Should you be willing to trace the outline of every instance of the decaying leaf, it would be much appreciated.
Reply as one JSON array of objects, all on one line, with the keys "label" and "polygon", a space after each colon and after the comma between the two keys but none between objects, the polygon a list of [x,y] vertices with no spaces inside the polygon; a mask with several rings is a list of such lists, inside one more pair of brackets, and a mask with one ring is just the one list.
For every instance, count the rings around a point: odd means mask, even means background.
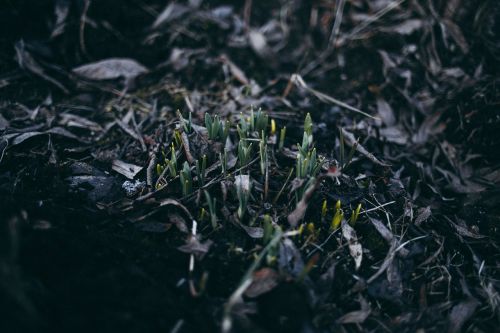
[{"label": "decaying leaf", "polygon": [[149,71],[145,66],[132,59],[122,58],[110,58],[79,66],[73,69],[73,72],[87,79],[94,80],[112,80],[122,78],[129,80],[133,79],[136,77]]},{"label": "decaying leaf", "polygon": [[456,333],[461,332],[464,324],[468,320],[473,316],[479,304],[477,300],[471,298],[467,300],[461,302],[454,306],[451,311],[449,317],[449,324],[448,333]]},{"label": "decaying leaf", "polygon": [[387,243],[391,244],[392,241],[394,237],[393,233],[379,220],[374,218],[369,217],[369,219],[372,224],[378,232]]},{"label": "decaying leaf", "polygon": [[428,219],[431,215],[431,211],[430,206],[428,206],[424,208],[420,208],[418,211],[418,214],[415,220],[415,224],[418,226],[420,225]]},{"label": "decaying leaf", "polygon": [[274,270],[270,268],[263,268],[253,273],[252,282],[248,288],[246,289],[245,294],[247,297],[254,298],[259,296],[270,291],[276,287],[279,283],[279,274]]},{"label": "decaying leaf", "polygon": [[188,12],[189,8],[188,7],[175,2],[168,4],[165,8],[156,19],[153,24],[151,28],[157,28],[182,16]]},{"label": "decaying leaf", "polygon": [[117,172],[129,179],[132,179],[144,168],[139,166],[119,160],[114,160],[112,163],[112,169]]},{"label": "decaying leaf", "polygon": [[206,240],[205,242],[201,242],[196,238],[198,237],[190,236],[186,244],[179,247],[178,248],[179,251],[195,255],[198,259],[202,259],[204,255],[208,252],[210,248],[213,243],[211,240]]},{"label": "decaying leaf", "polygon": [[360,268],[362,260],[362,246],[358,241],[356,233],[354,229],[348,224],[346,220],[342,220],[342,234],[348,243],[348,246],[350,254],[354,260],[355,264],[355,269],[357,270]]}]

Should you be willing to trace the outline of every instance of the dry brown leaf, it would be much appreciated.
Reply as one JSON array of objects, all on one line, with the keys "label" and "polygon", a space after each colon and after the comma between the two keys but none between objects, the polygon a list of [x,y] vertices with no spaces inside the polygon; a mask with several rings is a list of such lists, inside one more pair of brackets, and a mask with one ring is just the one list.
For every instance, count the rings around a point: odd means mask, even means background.
[{"label": "dry brown leaf", "polygon": [[362,262],[362,247],[358,240],[357,235],[354,229],[344,220],[342,222],[342,234],[348,243],[348,246],[350,254],[354,260],[355,264],[355,268],[357,271],[360,267]]}]

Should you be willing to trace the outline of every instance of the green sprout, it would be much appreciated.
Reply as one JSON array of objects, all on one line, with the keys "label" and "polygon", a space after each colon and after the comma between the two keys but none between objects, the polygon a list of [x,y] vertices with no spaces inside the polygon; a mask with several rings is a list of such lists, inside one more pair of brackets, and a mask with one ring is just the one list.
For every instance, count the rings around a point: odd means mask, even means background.
[{"label": "green sprout", "polygon": [[266,168],[268,164],[267,142],[265,136],[264,131],[262,131],[261,140],[260,138],[259,145],[260,165],[262,175],[265,175]]},{"label": "green sprout", "polygon": [[227,155],[228,151],[225,147],[223,153],[219,153],[219,158],[221,165],[221,172],[224,176],[225,175],[227,174],[228,162],[228,157]]},{"label": "green sprout", "polygon": [[273,119],[271,119],[271,126],[270,135],[273,136],[276,134],[276,121]]},{"label": "green sprout", "polygon": [[205,126],[207,130],[208,134],[208,138],[211,140],[215,140],[219,139],[223,142],[225,142],[229,134],[230,122],[226,120],[226,122],[222,121],[218,115],[215,115],[212,119],[212,117],[209,113],[205,113]]},{"label": "green sprout", "polygon": [[264,231],[263,239],[263,243],[266,244],[269,242],[273,234],[274,230],[274,229],[270,215],[266,214],[267,215],[264,215],[263,227]]},{"label": "green sprout", "polygon": [[182,127],[185,133],[190,133],[192,130],[192,115],[190,111],[189,113],[187,121],[182,115],[179,110],[177,110],[177,114],[179,118],[182,125]]},{"label": "green sprout", "polygon": [[158,163],[156,165],[156,172],[159,177],[162,174],[165,167]]},{"label": "green sprout", "polygon": [[192,193],[192,181],[191,170],[187,161],[183,163],[183,168],[180,173],[180,179],[182,190],[182,192],[184,196],[188,195]]},{"label": "green sprout", "polygon": [[326,215],[328,210],[327,201],[325,198],[322,205],[321,214],[322,221],[324,219]]},{"label": "green sprout", "polygon": [[340,225],[344,215],[343,211],[341,208],[341,204],[340,200],[338,200],[335,207],[335,213],[331,223],[331,229],[334,230],[338,229],[338,228]]},{"label": "green sprout", "polygon": [[238,133],[239,133],[240,139],[247,138],[250,133],[256,132],[258,137],[263,131],[266,132],[269,121],[269,117],[266,112],[264,112],[260,109],[255,113],[252,107],[250,114],[247,118],[242,114],[241,114],[239,123],[237,127]]},{"label": "green sprout", "polygon": [[310,114],[311,113],[307,113],[304,122],[304,131],[307,135],[312,136],[313,125],[312,118]]},{"label": "green sprout", "polygon": [[304,131],[303,136],[302,145],[297,144],[299,150],[297,155],[296,170],[296,178],[303,179],[307,177],[315,177],[321,168],[323,160],[317,156],[316,149],[313,147],[312,122],[309,112],[306,116],[304,123]]},{"label": "green sprout", "polygon": [[182,145],[182,140],[180,131],[176,129],[175,131],[174,129],[174,140],[175,144],[177,147],[181,147]]},{"label": "green sprout", "polygon": [[207,203],[209,209],[210,217],[211,224],[213,229],[216,229],[217,227],[216,205],[216,198],[213,198],[213,200],[208,192],[209,191],[204,191],[205,196]]},{"label": "green sprout", "polygon": [[284,144],[286,133],[286,126],[282,128],[281,128],[280,132],[279,147],[278,145],[279,150],[282,150],[284,146]]},{"label": "green sprout", "polygon": [[177,175],[177,161],[175,147],[174,149],[174,145],[172,142],[171,149],[171,155],[170,159],[166,159],[165,157],[165,164],[168,168],[171,176],[174,177],[178,176]]},{"label": "green sprout", "polygon": [[300,153],[297,155],[296,170],[296,174],[297,178],[301,179],[309,177],[315,177],[318,173],[323,163],[323,160],[317,157],[316,149],[314,148],[308,152],[304,155]]},{"label": "green sprout", "polygon": [[197,159],[196,164],[196,171],[200,188],[204,186],[205,184],[206,172],[207,160],[207,156],[205,155],[203,155],[201,163]]},{"label": "green sprout", "polygon": [[249,146],[247,143],[247,140],[240,140],[238,146],[238,158],[240,162],[240,166],[242,167],[246,165],[250,162],[251,158],[252,147],[252,143],[251,142]]},{"label": "green sprout", "polygon": [[252,130],[258,133],[259,134],[266,130],[268,125],[269,119],[268,115],[260,109],[254,114],[252,109],[252,119],[253,117],[252,124]]},{"label": "green sprout", "polygon": [[357,205],[356,209],[352,211],[352,216],[351,214],[350,222],[351,226],[355,226],[354,225],[357,221],[360,213],[361,207],[361,203]]}]

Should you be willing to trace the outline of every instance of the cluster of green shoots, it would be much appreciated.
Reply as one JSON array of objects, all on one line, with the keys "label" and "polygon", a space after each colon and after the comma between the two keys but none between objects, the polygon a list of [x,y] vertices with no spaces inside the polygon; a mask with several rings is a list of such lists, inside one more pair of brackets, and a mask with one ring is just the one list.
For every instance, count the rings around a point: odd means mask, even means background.
[{"label": "cluster of green shoots", "polygon": [[302,197],[307,189],[313,184],[324,162],[323,158],[318,157],[313,139],[313,127],[312,118],[308,112],[304,121],[304,128],[302,144],[297,143],[298,151],[296,161],[296,178],[304,181],[304,185],[300,187],[296,194],[296,201],[299,201]]},{"label": "cluster of green shoots", "polygon": [[[343,219],[344,221],[344,211],[341,206],[342,206],[341,201],[337,200],[333,208],[333,214],[331,220],[326,219],[329,211],[330,211],[326,198],[323,202],[321,212],[321,220],[322,224],[326,224],[329,220],[329,232],[333,232],[337,230],[341,225]],[[315,223],[309,222],[310,223],[300,225],[297,231],[299,235],[306,233],[308,237],[314,240],[321,234],[322,227],[317,227]],[[351,215],[349,219],[349,224],[354,227],[359,217],[361,211],[362,205],[358,204],[355,209],[352,210]]]},{"label": "cluster of green shoots", "polygon": [[[206,138],[211,141],[217,141],[223,144],[218,154],[222,179],[229,177],[233,178],[238,205],[236,212],[238,219],[243,220],[252,197],[252,170],[249,166],[259,160],[260,172],[264,185],[264,201],[267,197],[270,159],[275,153],[283,150],[286,137],[286,127],[277,130],[276,121],[260,110],[256,111],[251,110],[249,115],[241,115],[235,129],[231,132],[232,125],[230,121],[221,119],[218,115],[212,116],[206,112],[205,119]],[[201,209],[200,216],[203,220],[208,216],[213,229],[217,227],[217,214],[216,199],[211,197],[207,184],[207,172],[208,156],[204,155],[190,164],[187,159],[179,166],[179,160],[185,152],[182,147],[186,145],[187,135],[197,131],[193,125],[191,115],[186,120],[179,112],[180,125],[174,131],[172,143],[167,151],[162,151],[163,159],[155,166],[159,179],[156,185],[158,189],[178,179],[183,196],[187,197],[198,191],[205,197],[206,207]],[[323,158],[319,157],[314,147],[313,132],[313,125],[310,113],[305,116],[302,144],[297,144],[295,171],[296,178],[303,183],[296,192],[296,200],[299,201],[308,187],[314,182],[324,162]],[[235,133],[238,141],[236,147],[237,168],[233,169],[228,164],[229,154],[228,147],[232,147],[229,140],[231,133]],[[273,202],[275,202],[281,193],[280,192]]]},{"label": "cluster of green shoots", "polygon": [[213,118],[209,113],[205,113],[205,125],[208,135],[209,140],[219,140],[224,143],[228,137],[230,128],[230,123],[227,119],[224,123],[217,114]]}]

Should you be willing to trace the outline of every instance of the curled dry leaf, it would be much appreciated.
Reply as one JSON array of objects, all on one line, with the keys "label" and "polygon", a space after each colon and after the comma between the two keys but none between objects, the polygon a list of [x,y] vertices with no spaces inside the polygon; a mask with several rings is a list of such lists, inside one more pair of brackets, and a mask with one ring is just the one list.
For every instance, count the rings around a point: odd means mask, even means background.
[{"label": "curled dry leaf", "polygon": [[355,264],[355,269],[357,270],[360,268],[362,260],[362,245],[358,242],[357,235],[354,229],[344,220],[342,222],[342,233],[343,237],[347,240],[350,254],[354,260]]},{"label": "curled dry leaf", "polygon": [[472,317],[475,312],[477,307],[479,306],[479,302],[472,298],[461,302],[453,307],[450,313],[449,318],[449,326],[448,333],[454,333],[461,332],[464,324],[468,320]]},{"label": "curled dry leaf", "polygon": [[259,227],[255,227],[247,226],[238,221],[237,222],[237,223],[247,234],[249,236],[252,238],[258,239],[263,237],[264,233],[264,232],[263,228]]},{"label": "curled dry leaf", "polygon": [[125,58],[110,58],[107,59],[79,66],[73,69],[73,72],[87,79],[94,80],[112,80],[122,78],[130,80],[149,71],[146,67],[134,60]]},{"label": "curled dry leaf", "polygon": [[370,221],[377,231],[387,243],[391,244],[392,241],[394,237],[393,233],[379,220],[374,218],[369,217]]},{"label": "curled dry leaf", "polygon": [[132,179],[144,168],[139,166],[119,160],[114,160],[112,163],[112,169],[117,172],[129,179]]},{"label": "curled dry leaf", "polygon": [[270,291],[276,287],[279,283],[279,274],[275,270],[266,267],[254,272],[252,278],[252,282],[248,288],[246,289],[245,294],[247,297],[254,298],[266,293]]},{"label": "curled dry leaf", "polygon": [[420,208],[418,211],[418,214],[415,220],[415,224],[418,226],[420,225],[428,219],[431,215],[431,211],[430,206],[428,206],[424,208]]},{"label": "curled dry leaf", "polygon": [[152,26],[154,29],[159,27],[178,18],[179,18],[185,14],[189,11],[189,7],[174,2],[169,4],[165,8],[156,19]]},{"label": "curled dry leaf", "polygon": [[11,143],[12,146],[18,145],[31,138],[45,134],[52,134],[85,143],[85,141],[74,134],[65,129],[61,127],[55,127],[48,130],[42,132],[36,131],[23,133],[15,137],[14,138]]},{"label": "curled dry leaf", "polygon": [[190,237],[189,237],[186,244],[178,247],[178,250],[185,253],[192,254],[199,258],[200,259],[208,252],[213,242],[211,240],[207,240],[203,243],[199,241],[196,237],[192,236]]}]

